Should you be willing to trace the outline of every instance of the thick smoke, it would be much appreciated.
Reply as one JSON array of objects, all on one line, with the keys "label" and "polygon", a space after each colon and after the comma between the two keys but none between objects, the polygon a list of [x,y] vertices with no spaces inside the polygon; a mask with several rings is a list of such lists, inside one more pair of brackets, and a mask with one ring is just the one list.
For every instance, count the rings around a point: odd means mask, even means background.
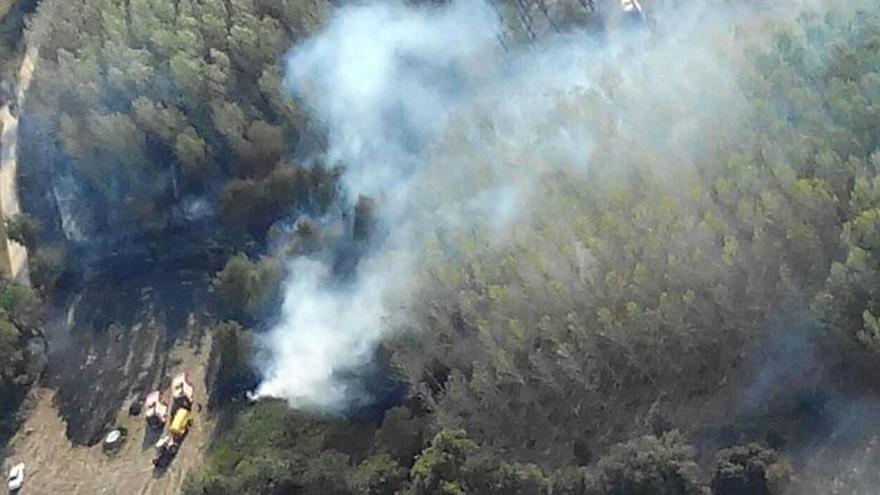
[{"label": "thick smoke", "polygon": [[505,232],[539,201],[533,186],[548,173],[586,174],[600,166],[607,171],[641,158],[633,149],[650,149],[657,164],[691,160],[700,153],[703,135],[735,127],[742,100],[736,89],[735,57],[727,50],[735,44],[732,24],[703,9],[669,12],[669,19],[658,17],[654,29],[624,29],[598,40],[579,30],[508,51],[498,42],[502,26],[491,4],[465,0],[441,7],[415,7],[380,3],[339,9],[324,30],[291,51],[287,60],[287,86],[328,132],[328,161],[344,164],[343,186],[349,198],[364,194],[377,199],[380,219],[390,232],[360,264],[352,283],[335,282],[324,261],[300,259],[292,261],[280,322],[268,335],[266,345],[271,357],[257,395],[287,398],[292,406],[334,412],[371,400],[365,391],[347,376],[368,363],[381,336],[388,305],[409,295],[426,233],[439,229],[461,233],[474,228],[490,228],[501,243]]}]

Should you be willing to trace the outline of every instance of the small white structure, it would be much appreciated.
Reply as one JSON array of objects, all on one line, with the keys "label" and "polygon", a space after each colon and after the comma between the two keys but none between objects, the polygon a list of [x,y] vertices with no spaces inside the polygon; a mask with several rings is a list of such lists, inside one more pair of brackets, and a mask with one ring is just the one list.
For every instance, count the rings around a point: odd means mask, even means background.
[{"label": "small white structure", "polygon": [[621,6],[624,13],[633,13],[640,14],[643,12],[642,7],[638,0],[621,0]]},{"label": "small white structure", "polygon": [[154,391],[146,397],[144,405],[145,417],[147,422],[150,427],[157,428],[164,426],[168,419],[169,409],[166,401],[160,391]]},{"label": "small white structure", "polygon": [[7,477],[7,487],[10,492],[15,492],[19,490],[22,486],[24,482],[24,475],[25,463],[19,463],[11,468]]},{"label": "small white structure", "polygon": [[109,445],[116,444],[120,440],[121,436],[121,430],[115,429],[108,433],[105,439],[105,443]]},{"label": "small white structure", "polygon": [[189,410],[191,409],[194,401],[194,388],[191,383],[187,373],[183,372],[173,378],[171,387],[172,391],[172,398],[175,408],[182,407]]},{"label": "small white structure", "polygon": [[106,453],[110,453],[118,451],[122,446],[128,433],[123,429],[118,428],[109,432],[105,437],[103,445],[103,448]]}]

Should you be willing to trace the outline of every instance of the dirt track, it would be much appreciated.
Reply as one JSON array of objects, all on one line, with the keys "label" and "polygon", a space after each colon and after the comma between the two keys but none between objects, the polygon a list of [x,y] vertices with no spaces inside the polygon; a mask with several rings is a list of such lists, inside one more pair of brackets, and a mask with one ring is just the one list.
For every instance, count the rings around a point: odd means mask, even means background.
[{"label": "dirt track", "polygon": [[172,352],[174,360],[180,362],[171,372],[189,371],[196,390],[196,403],[194,424],[179,453],[169,468],[163,472],[154,471],[151,461],[154,455],[153,445],[158,438],[158,433],[149,431],[142,416],[130,417],[126,408],[119,412],[119,424],[128,428],[130,435],[120,451],[111,456],[104,453],[100,444],[92,447],[75,446],[66,437],[64,423],[53,404],[54,391],[44,388],[34,389],[29,399],[31,408],[24,423],[10,443],[7,456],[3,462],[4,473],[17,462],[26,462],[25,485],[19,493],[25,495],[71,494],[170,495],[179,493],[187,475],[201,464],[213,427],[206,410],[199,411],[199,405],[205,404],[204,375],[208,355],[210,351],[210,337],[206,337],[199,347],[176,347]]},{"label": "dirt track", "polygon": [[[10,112],[8,102],[0,110],[0,124],[2,124],[2,135],[0,135],[0,187],[0,213],[6,218],[13,216],[21,211],[19,203],[16,180],[17,174],[18,128],[18,117]],[[25,97],[30,85],[38,56],[38,49],[30,45],[25,53],[19,72],[17,90],[15,96],[18,108],[23,108],[25,101]],[[3,239],[8,268],[13,278],[28,281],[27,251],[23,246],[7,239]]]}]

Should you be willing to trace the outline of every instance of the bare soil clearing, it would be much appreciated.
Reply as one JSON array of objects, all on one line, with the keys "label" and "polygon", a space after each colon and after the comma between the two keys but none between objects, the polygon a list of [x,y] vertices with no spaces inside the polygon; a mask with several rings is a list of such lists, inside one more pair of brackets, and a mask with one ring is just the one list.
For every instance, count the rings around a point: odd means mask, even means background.
[{"label": "bare soil clearing", "polygon": [[152,462],[155,452],[153,446],[159,434],[148,429],[142,416],[130,417],[128,413],[128,402],[119,413],[118,425],[128,429],[128,437],[119,451],[113,454],[105,454],[100,443],[89,448],[72,444],[66,435],[66,426],[53,403],[56,394],[48,388],[39,388],[32,391],[27,419],[11,442],[2,464],[4,472],[17,462],[26,462],[25,484],[19,494],[135,494],[168,495],[180,493],[186,476],[201,465],[213,428],[204,405],[207,399],[203,383],[210,347],[210,336],[205,336],[198,347],[178,346],[171,351],[172,359],[178,363],[171,371],[175,373],[186,370],[190,372],[195,391],[194,423],[176,458],[166,470],[154,470]]}]

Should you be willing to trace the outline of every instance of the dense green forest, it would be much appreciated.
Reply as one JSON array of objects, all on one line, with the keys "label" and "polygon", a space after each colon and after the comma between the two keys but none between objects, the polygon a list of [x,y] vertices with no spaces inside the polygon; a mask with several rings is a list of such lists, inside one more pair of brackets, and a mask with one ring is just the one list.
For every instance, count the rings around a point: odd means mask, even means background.
[{"label": "dense green forest", "polygon": [[[418,294],[407,308],[412,317],[404,333],[382,345],[408,389],[407,401],[387,411],[375,428],[317,419],[275,403],[262,404],[238,414],[216,445],[208,471],[189,493],[576,493],[665,494],[700,493],[704,488],[718,494],[810,492],[803,475],[799,486],[782,451],[796,448],[809,426],[778,423],[739,432],[726,408],[746,399],[744,390],[756,378],[755,355],[774,360],[773,342],[805,339],[816,343],[828,363],[856,367],[861,387],[873,389],[878,342],[877,262],[872,252],[877,242],[876,167],[880,31],[880,9],[866,2],[859,11],[849,6],[804,16],[744,52],[739,82],[747,102],[741,127],[705,136],[707,152],[676,162],[627,136],[616,137],[587,178],[551,173],[537,186],[540,200],[501,242],[491,230],[443,235],[425,253]],[[709,430],[728,428],[716,451],[693,447]],[[595,106],[601,89],[574,96],[568,105]],[[741,391],[728,403],[714,401],[730,388]],[[602,114],[594,107],[579,115]]]},{"label": "dense green forest", "polygon": [[[209,407],[220,423],[204,469],[189,479],[186,494],[609,494],[632,495],[821,493],[803,467],[817,441],[811,399],[876,395],[880,357],[880,29],[880,6],[874,1],[822,5],[768,25],[729,27],[738,98],[735,115],[713,114],[712,87],[699,94],[709,103],[698,145],[680,153],[652,141],[652,128],[680,102],[658,100],[655,120],[626,122],[631,132],[620,132],[610,116],[628,103],[613,97],[620,82],[611,67],[594,87],[560,96],[560,113],[572,121],[589,118],[603,134],[587,174],[564,169],[536,175],[531,200],[516,223],[505,230],[448,228],[429,206],[417,216],[425,226],[415,293],[400,304],[376,353],[401,396],[360,419],[293,410],[280,399],[249,403],[246,396],[258,380],[254,362],[261,334],[277,315],[287,259],[307,253],[328,253],[347,238],[368,239],[374,202],[366,197],[343,215],[354,215],[352,233],[339,233],[307,218],[336,214],[345,163],[298,163],[291,157],[304,140],[324,144],[309,115],[283,88],[282,54],[326,21],[334,5],[318,0],[42,0],[27,32],[42,48],[28,107],[21,181],[33,215],[11,219],[6,227],[31,250],[36,289],[50,301],[61,271],[76,271],[75,261],[62,261],[67,243],[45,211],[46,177],[61,163],[82,184],[89,210],[102,212],[89,232],[164,233],[187,201],[204,201],[232,256],[212,278],[215,302]],[[40,371],[40,299],[25,288],[5,281],[0,287],[0,405],[0,439],[14,430],[14,409]],[[476,147],[452,131],[436,147],[429,177],[443,176],[446,161]],[[519,158],[522,167],[540,169],[540,150]],[[802,381],[766,384],[791,367]],[[474,185],[493,173],[489,165],[472,170]],[[479,120],[479,108],[454,117]]]},{"label": "dense green forest", "polygon": [[319,22],[328,5],[322,2],[282,1],[196,1],[174,2],[150,0],[127,1],[42,1],[29,34],[41,45],[39,67],[29,102],[38,135],[57,136],[57,148],[37,139],[29,153],[28,174],[37,182],[41,172],[51,169],[60,155],[72,164],[73,174],[84,183],[92,208],[104,212],[93,227],[95,232],[138,232],[166,228],[173,209],[187,198],[203,198],[228,221],[231,230],[261,238],[273,222],[297,209],[326,207],[332,192],[332,172],[320,166],[304,168],[287,160],[305,129],[305,115],[281,92],[281,54],[300,36]]}]

